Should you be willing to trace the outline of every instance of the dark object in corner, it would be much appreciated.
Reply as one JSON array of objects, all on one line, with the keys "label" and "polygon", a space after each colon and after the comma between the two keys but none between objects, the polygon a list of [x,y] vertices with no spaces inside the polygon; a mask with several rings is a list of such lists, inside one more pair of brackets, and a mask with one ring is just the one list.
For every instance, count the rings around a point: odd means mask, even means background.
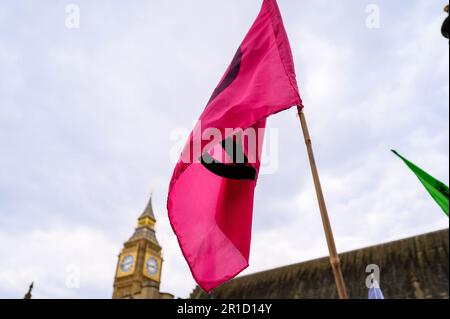
[{"label": "dark object in corner", "polygon": [[[448,15],[444,22],[441,30],[442,34],[445,38],[449,39],[449,18]],[[445,12],[449,13],[449,5],[447,5],[444,9]]]}]

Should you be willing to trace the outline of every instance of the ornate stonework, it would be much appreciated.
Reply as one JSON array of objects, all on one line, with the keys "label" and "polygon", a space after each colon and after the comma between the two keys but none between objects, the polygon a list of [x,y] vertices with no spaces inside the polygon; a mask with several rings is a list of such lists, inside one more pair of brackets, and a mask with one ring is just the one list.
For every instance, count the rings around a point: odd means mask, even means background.
[{"label": "ornate stonework", "polygon": [[151,196],[149,202],[143,213],[138,219],[138,223],[134,233],[130,239],[126,242],[119,256],[115,275],[113,297],[115,299],[172,299],[173,295],[159,292],[163,260],[162,255],[162,249],[156,237],[155,231],[156,219],[153,212],[152,201]]},{"label": "ornate stonework", "polygon": [[[367,278],[366,267],[372,264],[378,265],[380,269],[380,285],[386,299],[449,299],[449,229],[441,231],[341,254],[342,269],[350,299],[368,299],[368,290],[365,283]],[[195,299],[210,298],[219,298],[246,299],[259,298],[268,299],[272,298],[301,299],[327,299],[338,298],[328,258],[319,259],[238,278],[227,283],[215,290],[212,295],[206,295],[198,286],[190,296]]]}]

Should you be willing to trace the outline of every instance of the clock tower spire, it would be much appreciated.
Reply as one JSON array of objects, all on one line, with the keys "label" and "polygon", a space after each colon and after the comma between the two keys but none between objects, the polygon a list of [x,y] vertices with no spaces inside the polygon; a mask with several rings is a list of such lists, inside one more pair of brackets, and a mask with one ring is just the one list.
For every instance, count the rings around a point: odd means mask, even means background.
[{"label": "clock tower spire", "polygon": [[138,219],[137,225],[133,234],[129,240],[125,242],[119,257],[115,276],[113,296],[114,299],[164,299],[173,298],[172,295],[160,293],[161,270],[163,261],[162,256],[162,249],[156,237],[156,219],[153,211],[152,198],[151,194],[147,207]]}]

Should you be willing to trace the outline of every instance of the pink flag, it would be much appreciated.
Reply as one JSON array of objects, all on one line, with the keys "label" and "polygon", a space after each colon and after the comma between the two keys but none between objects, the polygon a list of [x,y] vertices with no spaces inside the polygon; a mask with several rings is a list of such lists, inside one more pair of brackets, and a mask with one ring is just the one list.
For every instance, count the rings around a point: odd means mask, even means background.
[{"label": "pink flag", "polygon": [[266,118],[271,115],[296,105],[302,107],[302,104],[296,80],[292,55],[287,36],[276,0],[264,0],[261,11],[237,52],[230,66],[212,96],[198,123],[192,132],[174,172],[170,185],[167,206],[172,227],[177,236],[181,248],[197,283],[208,292],[239,274],[249,265],[253,202],[254,192],[260,166],[261,149]]}]

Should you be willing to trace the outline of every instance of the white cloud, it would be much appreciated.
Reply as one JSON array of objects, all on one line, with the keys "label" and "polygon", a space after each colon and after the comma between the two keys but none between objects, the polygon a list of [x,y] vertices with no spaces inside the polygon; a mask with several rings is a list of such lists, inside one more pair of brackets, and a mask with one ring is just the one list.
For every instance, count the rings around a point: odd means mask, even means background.
[{"label": "white cloud", "polygon": [[[0,264],[0,284],[2,296],[6,298],[21,298],[25,293],[30,282],[34,281],[35,287],[33,294],[34,298],[52,298],[59,296],[69,298],[84,297],[88,298],[97,297],[99,293],[104,297],[112,296],[112,280],[114,276],[114,266],[118,252],[116,247],[99,231],[84,227],[69,227],[61,225],[51,229],[34,230],[30,231],[23,230],[12,234],[3,230],[0,236],[1,245],[0,250],[1,259]],[[70,281],[74,268],[79,271],[79,288],[72,288]]]}]

